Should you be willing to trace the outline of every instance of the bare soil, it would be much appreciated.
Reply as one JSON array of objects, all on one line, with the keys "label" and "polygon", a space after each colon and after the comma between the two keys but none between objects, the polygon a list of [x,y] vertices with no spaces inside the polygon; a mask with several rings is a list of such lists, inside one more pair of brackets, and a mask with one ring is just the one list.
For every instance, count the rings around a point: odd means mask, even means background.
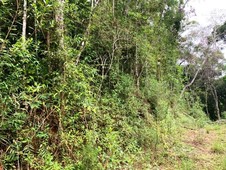
[{"label": "bare soil", "polygon": [[189,152],[187,156],[194,162],[195,169],[200,170],[225,170],[223,166],[221,164],[223,160],[226,156],[225,148],[226,144],[226,125],[211,125],[207,127],[199,129],[186,129],[182,137],[182,140],[185,145],[191,148],[191,152]]}]

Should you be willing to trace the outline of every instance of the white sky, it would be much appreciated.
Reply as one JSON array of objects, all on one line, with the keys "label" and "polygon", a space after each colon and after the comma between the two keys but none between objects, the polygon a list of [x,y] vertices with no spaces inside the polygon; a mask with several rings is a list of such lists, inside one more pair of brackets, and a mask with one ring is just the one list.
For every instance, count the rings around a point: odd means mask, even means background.
[{"label": "white sky", "polygon": [[[199,43],[206,39],[207,36],[212,32],[212,28],[217,25],[223,24],[226,20],[226,0],[189,0],[189,2],[186,7],[185,10],[186,8],[187,19],[190,21],[197,21],[198,24],[195,24],[189,28],[184,33],[185,37],[188,32],[188,37],[189,37],[195,42]],[[226,60],[226,44],[222,41],[217,43],[223,53]],[[189,34],[189,30],[194,33],[198,35],[193,35]]]},{"label": "white sky", "polygon": [[[221,19],[226,21],[226,0],[190,0],[190,1],[187,6],[188,9],[192,9],[192,7],[195,11],[196,16],[193,15],[193,17],[191,19],[199,22],[201,26],[202,25],[205,26],[210,24],[212,22],[217,18],[221,18]],[[212,16],[214,17],[211,17]]]}]

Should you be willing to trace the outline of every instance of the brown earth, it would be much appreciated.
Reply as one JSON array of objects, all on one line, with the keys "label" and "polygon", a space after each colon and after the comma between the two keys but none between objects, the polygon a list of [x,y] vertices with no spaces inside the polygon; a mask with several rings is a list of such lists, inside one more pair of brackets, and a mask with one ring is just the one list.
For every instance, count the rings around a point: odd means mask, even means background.
[{"label": "brown earth", "polygon": [[191,148],[191,150],[188,154],[188,158],[192,160],[194,163],[194,168],[198,170],[225,170],[225,165],[221,166],[222,162],[221,161],[226,158],[226,129],[226,125],[213,125],[205,128],[199,129],[186,129],[183,135],[183,143],[187,146]]}]

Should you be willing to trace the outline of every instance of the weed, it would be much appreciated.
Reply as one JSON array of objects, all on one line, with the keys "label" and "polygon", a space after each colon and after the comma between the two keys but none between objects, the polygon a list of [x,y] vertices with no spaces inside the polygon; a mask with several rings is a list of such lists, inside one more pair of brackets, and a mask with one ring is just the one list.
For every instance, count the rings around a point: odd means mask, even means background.
[{"label": "weed", "polygon": [[195,166],[193,161],[189,159],[186,159],[182,160],[181,164],[181,168],[179,169],[184,170],[193,170]]},{"label": "weed", "polygon": [[211,149],[212,151],[212,152],[220,154],[223,154],[225,152],[225,148],[223,144],[218,141],[214,143]]},{"label": "weed", "polygon": [[221,166],[222,170],[226,170],[226,158],[224,158],[221,164]]}]

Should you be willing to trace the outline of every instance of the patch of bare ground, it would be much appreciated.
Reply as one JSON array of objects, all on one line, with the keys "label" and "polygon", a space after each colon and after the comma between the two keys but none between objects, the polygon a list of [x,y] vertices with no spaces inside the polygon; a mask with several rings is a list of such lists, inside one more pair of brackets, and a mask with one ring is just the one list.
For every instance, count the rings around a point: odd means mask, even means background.
[{"label": "patch of bare ground", "polygon": [[[214,126],[212,128],[192,129],[186,129],[183,135],[183,143],[191,148],[191,151],[187,153],[188,158],[192,160],[193,161],[195,165],[195,169],[200,170],[216,170],[220,166],[219,164],[219,160],[224,159],[226,155],[226,154],[223,147],[222,148],[222,150],[217,151],[217,149],[221,149],[221,147],[217,148],[218,146],[224,146],[226,142],[225,136],[226,132],[224,134],[224,130],[226,130],[226,129],[225,126],[219,127],[216,129],[213,128]],[[216,148],[214,149],[215,144]]]},{"label": "patch of bare ground", "polygon": [[[197,128],[193,129],[189,128],[184,128],[180,131],[178,131],[177,135],[173,139],[168,141],[169,147],[165,150],[165,148],[161,148],[154,154],[157,155],[156,159],[150,159],[149,165],[152,166],[146,166],[138,161],[138,162],[134,168],[136,170],[180,170],[226,170],[226,124],[213,123],[205,126],[204,128]],[[174,143],[169,143],[170,141]]]}]

